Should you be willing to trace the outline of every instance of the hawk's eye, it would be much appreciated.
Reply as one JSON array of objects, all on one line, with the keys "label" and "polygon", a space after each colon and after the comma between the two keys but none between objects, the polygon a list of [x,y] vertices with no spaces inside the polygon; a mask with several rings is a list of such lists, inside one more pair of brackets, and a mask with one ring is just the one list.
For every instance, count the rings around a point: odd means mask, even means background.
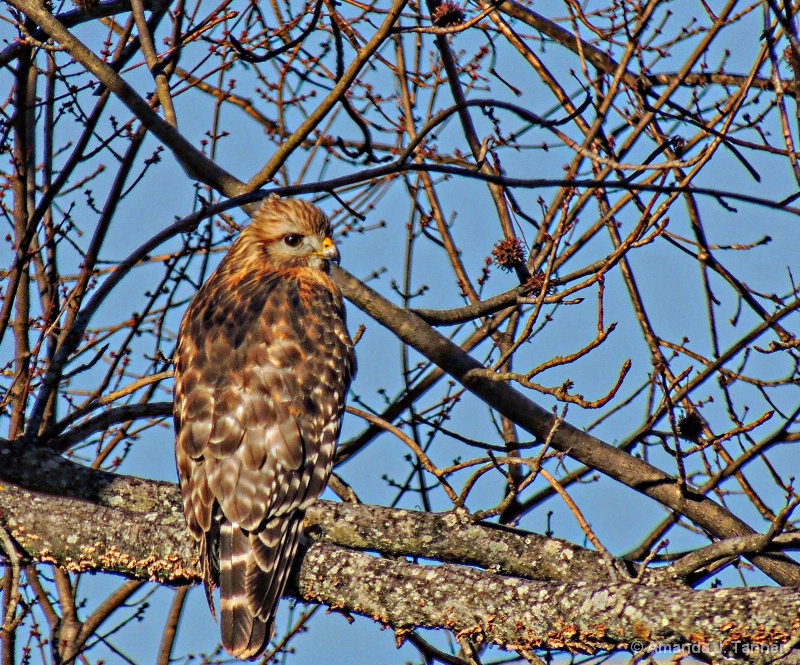
[{"label": "hawk's eye", "polygon": [[295,247],[299,246],[303,239],[303,236],[299,234],[289,234],[284,237],[284,243],[291,247]]}]

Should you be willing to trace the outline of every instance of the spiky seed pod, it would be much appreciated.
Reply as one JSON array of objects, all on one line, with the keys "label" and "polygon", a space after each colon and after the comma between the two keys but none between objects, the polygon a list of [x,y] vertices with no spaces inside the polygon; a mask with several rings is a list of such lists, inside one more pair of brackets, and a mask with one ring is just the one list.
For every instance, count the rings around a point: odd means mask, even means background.
[{"label": "spiky seed pod", "polygon": [[465,18],[464,12],[458,4],[449,0],[446,0],[438,5],[434,11],[432,17],[432,22],[436,27],[445,28],[459,25],[464,22]]},{"label": "spiky seed pod", "polygon": [[678,434],[685,439],[694,442],[698,442],[703,431],[704,424],[702,419],[696,412],[689,412],[680,418],[677,424]]},{"label": "spiky seed pod", "polygon": [[498,242],[493,248],[492,253],[495,263],[504,270],[509,271],[520,265],[525,261],[526,255],[524,247],[521,240],[517,238],[508,238]]}]

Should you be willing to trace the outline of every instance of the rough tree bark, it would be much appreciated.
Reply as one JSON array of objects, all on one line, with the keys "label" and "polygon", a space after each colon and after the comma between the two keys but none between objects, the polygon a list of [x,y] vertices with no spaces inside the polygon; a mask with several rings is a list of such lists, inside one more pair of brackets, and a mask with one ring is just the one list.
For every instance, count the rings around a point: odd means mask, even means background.
[{"label": "rough tree bark", "polygon": [[[438,515],[351,504],[319,502],[308,511],[307,527],[315,542],[304,552],[290,593],[299,599],[322,603],[345,613],[360,613],[397,630],[398,640],[415,627],[444,628],[460,636],[514,650],[529,650],[544,646],[588,653],[632,648],[638,653],[653,645],[696,645],[708,656],[781,657],[780,662],[800,662],[792,643],[800,627],[800,596],[795,589],[765,587],[746,589],[691,590],[667,574],[645,573],[633,584],[636,570],[564,541],[502,527],[474,524],[466,513],[457,511]],[[32,561],[54,563],[72,572],[104,571],[167,584],[197,583],[201,577],[192,541],[185,527],[177,485],[91,470],[55,456],[22,453],[11,443],[0,446],[0,512],[3,526]],[[441,559],[442,565],[411,563],[403,557]]]}]

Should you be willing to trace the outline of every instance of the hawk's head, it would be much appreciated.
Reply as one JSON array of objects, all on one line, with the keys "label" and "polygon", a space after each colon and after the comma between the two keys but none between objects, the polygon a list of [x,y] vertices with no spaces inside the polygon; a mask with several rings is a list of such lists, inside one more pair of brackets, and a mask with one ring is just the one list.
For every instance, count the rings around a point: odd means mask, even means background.
[{"label": "hawk's head", "polygon": [[[333,261],[339,263],[339,252],[332,238],[332,227],[326,215],[316,206],[299,199],[283,199],[269,196],[253,216],[251,225],[242,232],[241,240],[248,245],[249,258],[268,262],[273,269],[308,267],[329,271],[329,264]],[[258,257],[253,256],[253,249]]]}]

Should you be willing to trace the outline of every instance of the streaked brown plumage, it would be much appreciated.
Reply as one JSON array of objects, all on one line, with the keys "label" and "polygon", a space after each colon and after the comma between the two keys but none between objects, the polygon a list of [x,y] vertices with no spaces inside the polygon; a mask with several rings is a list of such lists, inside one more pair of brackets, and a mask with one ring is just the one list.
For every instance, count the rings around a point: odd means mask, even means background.
[{"label": "streaked brown plumage", "polygon": [[174,415],[176,434],[176,454],[185,514],[192,535],[199,541],[204,583],[212,614],[214,609],[211,591],[220,585],[222,643],[228,652],[240,658],[254,658],[263,652],[271,636],[276,607],[286,584],[302,528],[304,510],[320,495],[329,477],[346,395],[355,367],[352,343],[347,332],[342,297],[329,274],[329,262],[338,259],[329,221],[319,209],[301,200],[271,198],[266,200],[211,277],[200,289],[183,318],[175,361]]}]

